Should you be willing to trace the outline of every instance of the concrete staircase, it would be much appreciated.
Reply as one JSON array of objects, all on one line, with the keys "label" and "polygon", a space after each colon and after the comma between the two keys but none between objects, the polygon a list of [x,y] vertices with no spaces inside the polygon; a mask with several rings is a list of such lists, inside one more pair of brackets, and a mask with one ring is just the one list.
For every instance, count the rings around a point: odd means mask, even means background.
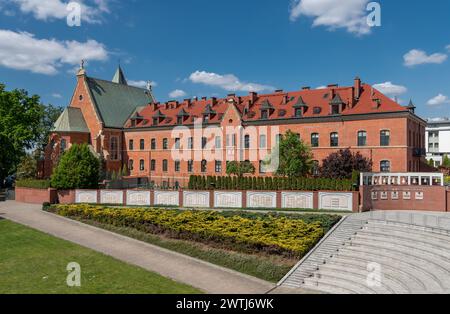
[{"label": "concrete staircase", "polygon": [[[396,218],[383,219],[378,212],[378,215],[364,214],[356,214],[345,218],[303,259],[280,281],[279,286],[315,290],[327,293],[401,294],[410,293],[450,293],[450,229],[445,228],[428,227],[420,222],[428,221],[416,216],[406,220],[404,212]],[[415,221],[416,223],[405,223],[405,221]]]}]

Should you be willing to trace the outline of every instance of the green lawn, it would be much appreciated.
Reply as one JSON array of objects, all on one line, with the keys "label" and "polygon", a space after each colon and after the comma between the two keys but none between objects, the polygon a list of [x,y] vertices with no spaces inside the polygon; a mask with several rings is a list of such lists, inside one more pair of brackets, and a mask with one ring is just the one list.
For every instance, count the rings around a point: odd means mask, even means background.
[{"label": "green lawn", "polygon": [[[13,294],[34,293],[50,294],[54,293],[69,294],[112,294],[119,293],[174,294],[201,293],[197,289],[178,283],[154,273],[150,272],[80,246],[6,220],[0,220],[0,294]],[[66,267],[69,262],[75,262],[81,265],[81,287],[68,287],[66,283],[67,272]]]}]

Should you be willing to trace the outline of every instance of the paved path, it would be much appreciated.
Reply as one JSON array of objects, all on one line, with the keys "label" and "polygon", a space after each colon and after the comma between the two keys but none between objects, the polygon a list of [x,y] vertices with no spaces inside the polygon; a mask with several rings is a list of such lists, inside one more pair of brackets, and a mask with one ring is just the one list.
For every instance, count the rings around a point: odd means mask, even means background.
[{"label": "paved path", "polygon": [[0,217],[8,219],[44,232],[49,234],[81,245],[123,261],[160,274],[176,281],[186,283],[207,293],[220,294],[258,294],[265,293],[275,286],[274,284],[218,266],[146,243],[123,236],[101,229],[64,218],[41,210],[41,206],[19,203],[12,201],[0,202]]}]

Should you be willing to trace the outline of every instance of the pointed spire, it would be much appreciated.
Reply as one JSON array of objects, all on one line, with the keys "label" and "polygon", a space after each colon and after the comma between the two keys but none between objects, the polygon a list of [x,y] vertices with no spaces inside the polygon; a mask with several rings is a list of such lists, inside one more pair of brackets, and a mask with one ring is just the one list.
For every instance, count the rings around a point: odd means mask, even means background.
[{"label": "pointed spire", "polygon": [[412,99],[410,99],[410,101],[407,107],[409,109],[416,109],[416,107],[412,101]]},{"label": "pointed spire", "polygon": [[128,85],[124,74],[120,65],[120,63],[112,80],[113,83],[115,83],[124,85]]}]

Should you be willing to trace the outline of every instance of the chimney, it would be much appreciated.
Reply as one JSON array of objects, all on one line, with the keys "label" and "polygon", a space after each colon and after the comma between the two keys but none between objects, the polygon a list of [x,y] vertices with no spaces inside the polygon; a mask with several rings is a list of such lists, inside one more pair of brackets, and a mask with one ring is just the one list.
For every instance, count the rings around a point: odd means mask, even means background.
[{"label": "chimney", "polygon": [[186,108],[189,108],[191,104],[191,99],[184,99],[184,105],[188,107]]},{"label": "chimney", "polygon": [[193,101],[195,102],[198,101],[198,97],[193,97]]},{"label": "chimney", "polygon": [[360,98],[361,94],[361,79],[358,77],[357,76],[354,80],[354,96],[355,100],[358,100]]},{"label": "chimney", "polygon": [[308,86],[304,86],[306,87],[303,87],[300,89],[304,90],[308,90],[312,89]]},{"label": "chimney", "polygon": [[201,99],[204,101],[208,100],[207,99],[207,97],[202,97]]},{"label": "chimney", "polygon": [[250,104],[252,105],[256,102],[258,95],[256,92],[251,92],[249,93],[250,99]]},{"label": "chimney", "polygon": [[275,93],[283,93],[283,89],[277,89],[279,90],[275,90]]},{"label": "chimney", "polygon": [[213,107],[217,105],[217,98],[216,97],[212,97],[211,99],[211,103]]},{"label": "chimney", "polygon": [[338,84],[330,84],[326,87],[331,88],[337,88],[338,86]]}]

